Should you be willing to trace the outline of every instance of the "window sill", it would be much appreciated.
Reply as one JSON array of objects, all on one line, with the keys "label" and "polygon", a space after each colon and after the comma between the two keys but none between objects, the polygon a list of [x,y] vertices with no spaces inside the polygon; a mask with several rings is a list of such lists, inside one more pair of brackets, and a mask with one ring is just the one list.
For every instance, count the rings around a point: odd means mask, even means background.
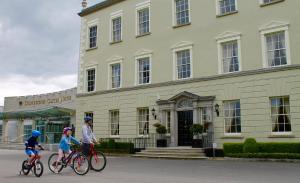
[{"label": "window sill", "polygon": [[236,14],[239,12],[237,11],[231,11],[233,12],[229,12],[224,14],[220,14],[216,16],[218,18],[227,16],[231,15]]},{"label": "window sill", "polygon": [[245,139],[243,138],[245,137],[240,134],[230,134],[226,135],[220,138],[223,139]]},{"label": "window sill", "polygon": [[269,134],[268,138],[296,138],[294,137],[296,136],[291,133],[275,133],[270,135]]},{"label": "window sill", "polygon": [[173,27],[174,29],[187,26],[191,25],[191,22],[188,23],[175,25]]},{"label": "window sill", "polygon": [[112,135],[108,138],[113,139],[120,139],[120,136],[118,135],[114,135],[116,136]]},{"label": "window sill", "polygon": [[111,42],[110,41],[110,45],[118,44],[119,43],[123,42],[122,39],[121,41]]},{"label": "window sill", "polygon": [[87,52],[90,51],[98,49],[98,46],[95,47],[86,49]]},{"label": "window sill", "polygon": [[187,77],[189,78],[176,78],[175,81],[182,81],[194,79],[191,77]]},{"label": "window sill", "polygon": [[149,32],[144,34],[138,35],[136,35],[136,38],[144,37],[152,34],[150,33],[152,32]]},{"label": "window sill", "polygon": [[263,7],[275,4],[285,1],[286,0],[275,0],[275,1],[268,3],[264,3],[259,6],[262,7]]},{"label": "window sill", "polygon": [[149,135],[138,135],[138,138],[149,138]]}]

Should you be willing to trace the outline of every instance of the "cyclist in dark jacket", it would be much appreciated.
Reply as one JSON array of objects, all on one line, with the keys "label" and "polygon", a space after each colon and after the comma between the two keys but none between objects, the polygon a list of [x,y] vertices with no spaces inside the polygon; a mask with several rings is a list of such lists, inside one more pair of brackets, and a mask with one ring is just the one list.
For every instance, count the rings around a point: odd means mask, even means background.
[{"label": "cyclist in dark jacket", "polygon": [[38,154],[38,153],[35,148],[36,148],[37,145],[40,149],[44,149],[43,148],[38,142],[38,137],[41,136],[41,132],[36,130],[33,130],[32,132],[32,136],[26,141],[25,142],[25,153],[30,157],[29,164],[31,163],[34,158],[34,156]]}]

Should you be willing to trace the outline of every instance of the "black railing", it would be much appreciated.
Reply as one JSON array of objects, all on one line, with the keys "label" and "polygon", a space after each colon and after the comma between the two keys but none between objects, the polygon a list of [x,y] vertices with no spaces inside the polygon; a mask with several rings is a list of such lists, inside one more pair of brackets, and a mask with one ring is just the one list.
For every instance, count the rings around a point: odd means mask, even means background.
[{"label": "black railing", "polygon": [[134,147],[136,151],[144,150],[144,149],[152,147],[156,147],[156,144],[157,134],[150,134],[146,136],[137,137],[133,138],[99,138],[100,142],[107,142],[112,139],[116,141],[114,142],[118,142],[133,143],[134,145]]},{"label": "black railing", "polygon": [[202,134],[203,148],[212,148],[213,146],[214,139],[213,136],[213,132],[208,132],[204,134]]}]

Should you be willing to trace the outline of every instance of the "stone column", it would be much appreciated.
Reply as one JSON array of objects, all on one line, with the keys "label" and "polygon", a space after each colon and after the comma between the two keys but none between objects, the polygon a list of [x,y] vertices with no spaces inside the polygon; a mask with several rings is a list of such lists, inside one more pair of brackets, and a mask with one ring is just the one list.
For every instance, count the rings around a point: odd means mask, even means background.
[{"label": "stone column", "polygon": [[2,127],[2,143],[6,143],[7,137],[8,133],[7,135],[7,131],[6,128],[7,130],[7,125],[8,121],[7,120],[3,120]]},{"label": "stone column", "polygon": [[197,101],[193,101],[193,124],[198,124],[200,122],[198,118],[199,118],[198,113],[198,109],[199,111],[198,106],[198,102]]},{"label": "stone column", "polygon": [[16,142],[18,143],[22,143],[23,142],[24,128],[24,121],[25,120],[22,119],[18,120],[18,129],[17,138],[18,138]]},{"label": "stone column", "polygon": [[178,138],[177,125],[177,120],[175,108],[175,103],[172,103],[171,105],[170,116],[171,114],[170,118],[171,122],[170,124],[171,132],[170,136],[171,134],[171,141],[170,146],[172,147],[176,147],[177,145]]}]

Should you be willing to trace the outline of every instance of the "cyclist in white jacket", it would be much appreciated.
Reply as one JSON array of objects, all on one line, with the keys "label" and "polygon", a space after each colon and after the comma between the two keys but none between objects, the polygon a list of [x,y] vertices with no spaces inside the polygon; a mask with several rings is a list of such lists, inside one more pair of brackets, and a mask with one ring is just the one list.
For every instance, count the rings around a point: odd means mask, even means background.
[{"label": "cyclist in white jacket", "polygon": [[82,137],[83,149],[83,153],[85,156],[89,156],[90,154],[90,146],[97,142],[96,138],[91,128],[92,124],[92,123],[93,118],[88,116],[84,118],[84,122],[85,122],[83,126],[82,127]]}]

